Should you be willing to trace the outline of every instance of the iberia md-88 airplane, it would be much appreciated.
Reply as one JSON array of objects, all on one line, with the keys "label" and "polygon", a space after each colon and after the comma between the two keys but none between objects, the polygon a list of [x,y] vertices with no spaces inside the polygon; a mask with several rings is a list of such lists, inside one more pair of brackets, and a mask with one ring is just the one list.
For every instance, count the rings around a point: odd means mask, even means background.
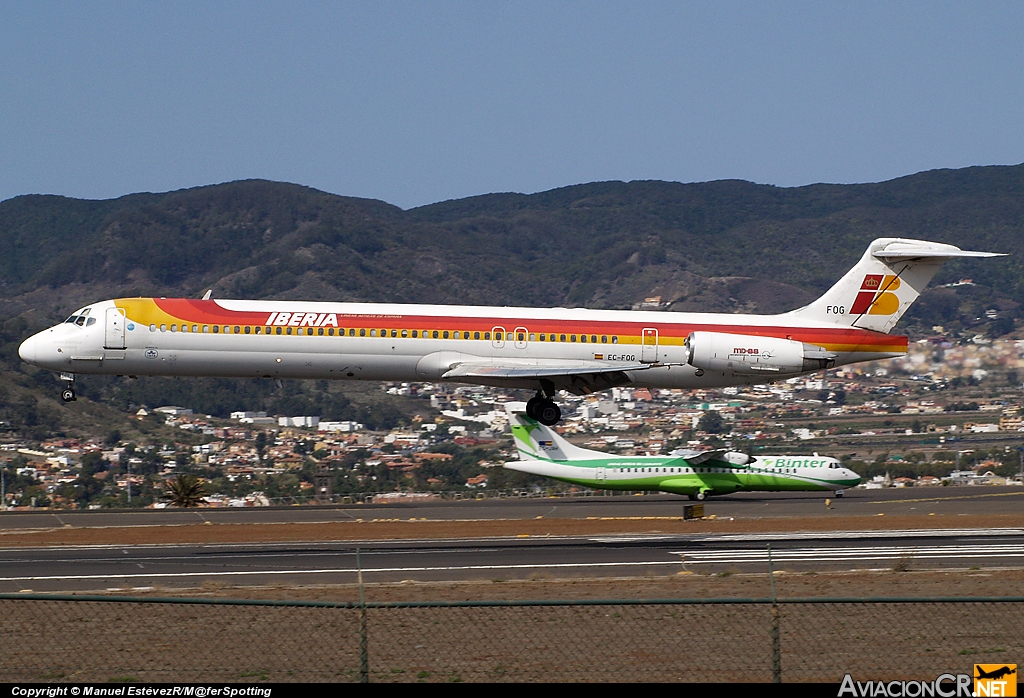
[{"label": "iberia md-88 airplane", "polygon": [[949,244],[885,237],[872,242],[858,263],[819,299],[801,309],[774,315],[645,312],[604,310],[239,300],[128,298],[103,301],[78,310],[63,323],[32,336],[19,347],[22,360],[61,373],[64,401],[75,400],[74,381],[77,374],[246,377],[396,381],[448,381],[537,391],[525,412],[541,424],[554,425],[562,416],[554,398],[560,389],[579,395],[625,385],[654,388],[703,388],[765,383],[850,363],[900,356],[906,352],[908,338],[888,334],[947,258],[1000,256],[994,253],[964,251]]}]

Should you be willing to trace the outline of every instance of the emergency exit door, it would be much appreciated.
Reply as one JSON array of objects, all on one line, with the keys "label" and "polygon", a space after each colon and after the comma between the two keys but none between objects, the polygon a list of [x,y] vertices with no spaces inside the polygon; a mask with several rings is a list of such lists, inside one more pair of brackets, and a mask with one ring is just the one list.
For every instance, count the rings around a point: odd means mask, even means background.
[{"label": "emergency exit door", "polygon": [[658,359],[658,330],[655,328],[643,328],[642,334],[641,361],[645,363],[655,363]]}]

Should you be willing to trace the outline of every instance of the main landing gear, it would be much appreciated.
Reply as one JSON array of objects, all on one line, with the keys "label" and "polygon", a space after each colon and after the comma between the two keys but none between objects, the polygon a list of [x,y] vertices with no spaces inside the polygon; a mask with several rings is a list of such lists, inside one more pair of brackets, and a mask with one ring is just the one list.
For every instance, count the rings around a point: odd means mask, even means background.
[{"label": "main landing gear", "polygon": [[559,407],[551,398],[539,393],[536,396],[528,401],[526,407],[526,415],[546,426],[552,426],[561,420],[561,412]]},{"label": "main landing gear", "polygon": [[76,394],[74,386],[75,377],[73,373],[61,373],[60,378],[66,382],[66,386],[61,391],[61,399],[65,402],[69,402],[76,401]]},{"label": "main landing gear", "polygon": [[693,501],[705,501],[707,494],[707,490],[702,490],[695,493],[689,495],[689,499]]}]

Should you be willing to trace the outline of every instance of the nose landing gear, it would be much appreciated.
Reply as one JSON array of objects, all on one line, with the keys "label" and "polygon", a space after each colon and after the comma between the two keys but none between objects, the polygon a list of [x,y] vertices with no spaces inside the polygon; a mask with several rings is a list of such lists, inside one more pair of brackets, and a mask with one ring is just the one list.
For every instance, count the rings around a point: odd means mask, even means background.
[{"label": "nose landing gear", "polygon": [[77,398],[74,386],[75,377],[73,373],[61,373],[60,378],[66,382],[66,386],[61,390],[61,399],[65,402],[69,402],[76,401]]}]

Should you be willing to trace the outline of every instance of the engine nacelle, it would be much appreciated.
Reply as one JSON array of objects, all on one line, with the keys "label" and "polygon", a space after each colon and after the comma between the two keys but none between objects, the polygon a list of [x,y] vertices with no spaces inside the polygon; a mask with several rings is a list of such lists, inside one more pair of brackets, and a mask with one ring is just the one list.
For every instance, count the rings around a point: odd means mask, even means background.
[{"label": "engine nacelle", "polygon": [[834,367],[836,355],[819,346],[781,338],[711,332],[692,332],[685,342],[688,352],[687,362],[698,369],[754,375],[761,374],[796,374]]}]

